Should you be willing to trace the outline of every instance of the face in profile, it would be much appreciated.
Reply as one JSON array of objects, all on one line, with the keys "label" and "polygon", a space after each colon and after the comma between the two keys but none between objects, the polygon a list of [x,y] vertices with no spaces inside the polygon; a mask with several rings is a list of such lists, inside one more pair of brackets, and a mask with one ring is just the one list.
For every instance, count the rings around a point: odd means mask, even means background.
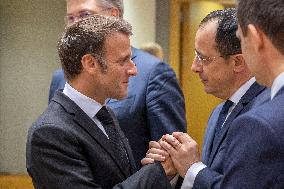
[{"label": "face in profile", "polygon": [[129,36],[122,33],[117,32],[108,36],[107,35],[104,46],[105,50],[105,58],[107,66],[106,70],[100,72],[97,76],[101,86],[104,88],[105,96],[116,99],[122,99],[127,96],[127,92],[129,80],[130,76],[134,76],[138,73],[135,65],[131,59],[131,49]]},{"label": "face in profile", "polygon": [[238,26],[238,29],[236,33],[236,36],[240,39],[241,43],[242,52],[245,60],[250,70],[255,77],[258,83],[265,85],[267,85],[267,81],[265,76],[267,75],[266,71],[268,71],[262,67],[262,60],[256,53],[252,45],[253,41],[251,41],[251,36],[249,33],[249,29],[248,27],[248,32],[246,36],[245,37],[240,26]]},{"label": "face in profile", "polygon": [[199,77],[204,86],[204,91],[209,94],[211,94],[217,97],[222,99],[227,98],[228,93],[228,89],[231,87],[231,83],[233,83],[234,75],[233,69],[232,65],[228,59],[228,61],[223,58],[218,51],[215,40],[217,28],[217,21],[211,21],[206,23],[203,27],[199,28],[196,34],[195,41],[195,45],[196,55],[194,59],[191,67],[192,71],[199,74]]}]

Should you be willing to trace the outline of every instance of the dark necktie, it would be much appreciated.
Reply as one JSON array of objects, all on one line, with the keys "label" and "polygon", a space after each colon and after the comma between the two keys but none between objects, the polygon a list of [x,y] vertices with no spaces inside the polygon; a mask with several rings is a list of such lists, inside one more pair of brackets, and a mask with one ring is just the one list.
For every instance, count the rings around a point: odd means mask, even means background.
[{"label": "dark necktie", "polygon": [[120,161],[125,169],[126,169],[129,174],[130,174],[130,165],[127,154],[120,136],[118,132],[115,127],[114,121],[106,107],[107,106],[103,106],[98,112],[96,115],[96,116],[102,124],[109,138],[109,142],[115,155],[119,158],[120,158]]},{"label": "dark necktie", "polygon": [[220,112],[216,125],[215,132],[215,134],[213,142],[213,149],[215,144],[216,146],[216,144],[218,140],[221,135],[222,127],[228,114],[228,112],[230,108],[234,103],[232,101],[228,100],[224,103],[224,104],[221,111]]},{"label": "dark necktie", "polygon": [[227,100],[224,104],[218,118],[216,127],[216,131],[219,132],[221,129],[223,125],[228,114],[230,107],[235,103],[231,102],[233,101]]}]

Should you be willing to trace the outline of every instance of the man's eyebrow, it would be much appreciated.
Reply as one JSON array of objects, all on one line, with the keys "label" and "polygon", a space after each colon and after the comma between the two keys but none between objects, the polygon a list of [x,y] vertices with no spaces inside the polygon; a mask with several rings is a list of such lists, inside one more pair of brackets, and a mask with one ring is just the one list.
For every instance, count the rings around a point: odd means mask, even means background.
[{"label": "man's eyebrow", "polygon": [[206,56],[197,50],[195,49],[196,52],[199,56],[207,58],[206,57],[208,56]]},{"label": "man's eyebrow", "polygon": [[130,54],[123,57],[121,57],[117,60],[120,61],[124,61],[130,58],[132,56]]},{"label": "man's eyebrow", "polygon": [[[79,14],[83,12],[87,12],[96,13],[92,10],[87,8],[85,8],[83,9],[78,12]],[[68,11],[66,15],[74,15],[72,13],[68,13]]]},{"label": "man's eyebrow", "polygon": [[92,10],[87,8],[85,8],[81,10],[80,9],[79,13],[86,12],[91,12],[93,13],[96,12]]}]

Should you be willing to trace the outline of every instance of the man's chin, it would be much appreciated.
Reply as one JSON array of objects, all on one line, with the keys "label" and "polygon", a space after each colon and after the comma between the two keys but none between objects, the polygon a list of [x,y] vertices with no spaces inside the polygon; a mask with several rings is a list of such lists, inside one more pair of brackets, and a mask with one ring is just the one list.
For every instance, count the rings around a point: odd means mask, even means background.
[{"label": "man's chin", "polygon": [[209,88],[205,86],[204,88],[204,92],[208,94],[212,94],[212,89]]}]

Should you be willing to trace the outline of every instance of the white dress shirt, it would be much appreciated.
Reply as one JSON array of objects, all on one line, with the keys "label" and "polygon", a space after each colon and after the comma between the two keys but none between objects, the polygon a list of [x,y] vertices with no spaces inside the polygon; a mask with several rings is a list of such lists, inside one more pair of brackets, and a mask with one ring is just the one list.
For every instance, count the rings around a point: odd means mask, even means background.
[{"label": "white dress shirt", "polygon": [[277,76],[273,82],[271,90],[271,100],[274,98],[277,93],[284,85],[284,72],[283,72]]},{"label": "white dress shirt", "polygon": [[[194,163],[188,170],[185,176],[181,189],[190,189],[193,187],[194,181],[198,173],[203,169],[207,167],[206,165],[201,162],[196,162],[198,163]],[[241,86],[229,99],[230,100],[234,103],[230,108],[226,118],[223,124],[225,123],[226,119],[227,119],[242,97],[256,80],[254,77],[253,77]]]},{"label": "white dress shirt", "polygon": [[102,107],[102,105],[94,100],[84,95],[69,85],[67,81],[62,92],[67,96],[83,110],[96,124],[102,131],[108,138],[108,136],[104,128],[101,123],[97,118],[96,116],[95,116]]}]

